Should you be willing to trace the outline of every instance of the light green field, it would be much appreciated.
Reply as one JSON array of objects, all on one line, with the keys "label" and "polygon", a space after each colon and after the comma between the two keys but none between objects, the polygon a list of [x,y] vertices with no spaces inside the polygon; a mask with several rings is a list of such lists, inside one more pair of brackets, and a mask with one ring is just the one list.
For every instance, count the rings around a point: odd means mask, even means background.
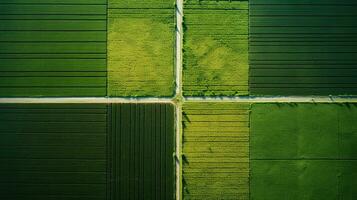
[{"label": "light green field", "polygon": [[250,105],[238,103],[215,103],[201,102],[199,103],[185,103],[183,106],[183,195],[184,199],[203,199],[207,200],[212,199],[240,199],[245,200],[249,199],[249,111]]},{"label": "light green field", "polygon": [[109,8],[124,8],[128,9],[133,8],[154,8],[159,9],[157,8],[163,9],[161,8],[169,9],[173,9],[176,1],[174,0],[109,0],[109,3],[108,1]]},{"label": "light green field", "polygon": [[195,1],[188,1],[185,5],[184,25],[183,84],[184,96],[227,96],[248,95],[248,2],[244,1],[224,2],[202,1],[200,4]]},{"label": "light green field", "polygon": [[109,9],[108,34],[108,96],[172,96],[174,91],[174,9]]}]

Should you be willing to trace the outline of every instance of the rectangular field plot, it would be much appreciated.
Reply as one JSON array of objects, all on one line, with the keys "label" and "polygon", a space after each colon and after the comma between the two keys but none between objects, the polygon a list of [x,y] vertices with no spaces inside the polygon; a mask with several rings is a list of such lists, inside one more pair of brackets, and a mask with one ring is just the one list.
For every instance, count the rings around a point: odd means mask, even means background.
[{"label": "rectangular field plot", "polygon": [[95,1],[61,0],[56,1],[30,0],[19,0],[13,1],[5,0],[0,2],[0,97],[34,97],[45,96],[49,97],[58,96],[66,97],[91,96],[106,96],[106,91],[106,12],[107,6],[104,0]]},{"label": "rectangular field plot", "polygon": [[183,70],[183,92],[185,96],[227,96],[248,95],[248,1],[186,1],[184,5],[184,37]]},{"label": "rectangular field plot", "polygon": [[107,143],[107,105],[50,104],[0,104],[0,183],[1,187],[0,194],[1,199],[21,200],[53,200],[57,199],[70,200],[76,199],[81,200],[95,200],[106,199],[107,167],[106,153]]},{"label": "rectangular field plot", "polygon": [[111,109],[111,130],[110,135],[111,147],[110,151],[112,175],[113,180],[117,180],[113,184],[111,189],[113,200],[124,199],[137,199],[168,200],[173,200],[175,196],[174,159],[173,155],[174,151],[174,106],[170,104],[120,104],[118,105],[113,105]]},{"label": "rectangular field plot", "polygon": [[164,9],[173,9],[176,1],[174,0],[144,0],[146,1],[140,0],[109,0],[108,3],[110,8],[121,8],[130,9],[145,8]]},{"label": "rectangular field plot", "polygon": [[183,199],[236,199],[249,200],[249,111],[250,105],[239,103],[215,103],[201,102],[199,103],[185,103],[183,109],[183,193]]},{"label": "rectangular field plot", "polygon": [[[109,18],[108,21],[108,96],[173,96],[174,88],[174,49],[175,13],[173,3],[171,8],[162,8],[161,4],[154,4],[150,6],[158,5],[154,8],[152,7],[146,8],[145,5],[130,3],[126,5],[123,3],[117,3],[117,1],[111,1],[108,13]],[[134,9],[130,7],[137,5]],[[129,6],[131,9],[124,7]]]},{"label": "rectangular field plot", "polygon": [[357,115],[357,104],[308,103],[291,104],[287,103],[273,104],[262,104],[252,104],[250,144],[251,178],[250,186],[251,198],[256,200],[267,199],[289,199],[293,200],[308,199],[338,199],[349,200],[356,199],[357,193],[352,187],[357,184],[357,127],[356,123]]},{"label": "rectangular field plot", "polygon": [[250,93],[256,95],[357,95],[357,28],[356,2],[348,0],[318,0],[314,1],[302,0],[250,0],[250,26],[249,30],[250,40],[249,52],[250,62]]},{"label": "rectangular field plot", "polygon": [[0,104],[0,198],[8,200],[75,200],[92,200],[143,199],[168,200],[174,199],[175,184],[174,171],[174,106],[170,104]]}]

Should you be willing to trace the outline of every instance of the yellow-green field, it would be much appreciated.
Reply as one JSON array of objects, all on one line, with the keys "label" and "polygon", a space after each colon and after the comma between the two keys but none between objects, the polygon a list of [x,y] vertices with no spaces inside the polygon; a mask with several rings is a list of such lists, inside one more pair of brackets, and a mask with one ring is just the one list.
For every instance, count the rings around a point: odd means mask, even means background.
[{"label": "yellow-green field", "polygon": [[248,1],[221,2],[203,1],[188,1],[185,5],[184,25],[183,84],[183,91],[185,96],[227,96],[248,95]]},{"label": "yellow-green field", "polygon": [[184,103],[183,108],[183,199],[215,199],[236,199],[249,200],[249,113],[250,105],[242,103],[217,103],[199,102],[197,103]]},{"label": "yellow-green field", "polygon": [[108,96],[173,96],[174,88],[174,36],[175,26],[174,9],[109,9],[108,18]]}]

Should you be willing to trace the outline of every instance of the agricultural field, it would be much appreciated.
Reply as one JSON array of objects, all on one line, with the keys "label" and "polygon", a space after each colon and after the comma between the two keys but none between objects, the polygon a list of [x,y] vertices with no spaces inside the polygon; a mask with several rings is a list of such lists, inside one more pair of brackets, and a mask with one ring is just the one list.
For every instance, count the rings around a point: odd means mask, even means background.
[{"label": "agricultural field", "polygon": [[357,94],[357,69],[356,65],[357,59],[357,32],[356,25],[357,17],[356,12],[357,6],[356,1],[348,0],[319,0],[313,1],[291,0],[250,0],[250,26],[249,30],[250,42],[249,54],[250,58],[250,91],[252,95],[344,95]]},{"label": "agricultural field", "polygon": [[174,90],[174,57],[175,47],[174,43],[175,19],[174,4],[164,3],[151,4],[147,3],[134,2],[126,3],[122,1],[110,1],[108,13],[108,96],[130,96],[134,97],[141,96],[173,96]]},{"label": "agricultural field", "polygon": [[58,1],[24,0],[12,1],[8,0],[1,0],[0,6],[0,97],[24,97],[28,96],[35,97],[52,97],[105,96],[107,79],[106,66],[106,14],[107,6],[105,0],[91,1],[66,0]]},{"label": "agricultural field", "polygon": [[175,195],[174,159],[172,155],[174,151],[174,106],[171,104],[163,104],[158,103],[154,104],[111,104],[110,121],[111,130],[108,134],[110,143],[112,144],[109,154],[111,175],[115,182],[107,184],[113,200],[122,199],[137,199],[168,200],[173,200]]},{"label": "agricultural field", "polygon": [[174,199],[174,161],[173,157],[174,147],[174,106],[170,104],[127,104],[0,104],[0,177],[2,188],[0,192],[1,199],[15,200],[19,199],[32,200],[52,200],[56,199],[67,200],[85,200],[124,199],[156,199],[169,200]]},{"label": "agricultural field", "polygon": [[250,185],[251,199],[259,200],[266,199],[290,199],[294,200],[307,199],[353,199],[357,198],[357,193],[354,187],[357,183],[357,152],[356,148],[357,138],[357,104],[342,104],[324,103],[314,104],[310,103],[302,104],[287,103],[273,104],[252,104],[251,115],[250,150],[251,180]]},{"label": "agricultural field", "polygon": [[173,9],[176,2],[175,0],[144,0],[146,1],[138,0],[108,0],[108,4],[110,8],[118,8],[135,9],[139,8],[150,9]]},{"label": "agricultural field", "polygon": [[249,200],[249,113],[250,105],[241,103],[228,103],[188,102],[183,105],[183,159],[183,199],[240,199]]},{"label": "agricultural field", "polygon": [[24,199],[28,200],[35,199],[39,200],[54,199],[70,200],[75,195],[77,200],[96,199],[106,199],[106,161],[107,105],[95,104],[0,104],[0,171],[0,177],[2,188],[0,192],[1,199],[19,200]]},{"label": "agricultural field", "polygon": [[248,95],[248,1],[186,1],[184,5],[184,36],[183,59],[183,92],[184,96],[227,96]]}]

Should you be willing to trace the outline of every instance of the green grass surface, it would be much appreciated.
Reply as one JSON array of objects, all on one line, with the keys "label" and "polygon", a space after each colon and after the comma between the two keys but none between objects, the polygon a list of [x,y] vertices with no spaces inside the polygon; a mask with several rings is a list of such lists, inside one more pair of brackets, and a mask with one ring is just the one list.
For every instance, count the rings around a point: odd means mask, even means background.
[{"label": "green grass surface", "polygon": [[251,199],[257,200],[264,199],[290,199],[294,200],[309,199],[356,199],[357,193],[352,186],[357,184],[357,161],[357,127],[356,123],[357,115],[357,104],[315,104],[311,103],[299,104],[279,103],[281,104],[253,104],[251,118],[250,155],[251,163]]},{"label": "green grass surface", "polygon": [[109,9],[108,34],[108,96],[172,96],[174,91],[174,9]]},{"label": "green grass surface", "polygon": [[184,96],[225,96],[248,95],[248,1],[221,2],[203,1],[187,1],[184,6],[185,12],[184,19],[184,23],[183,86]]},{"label": "green grass surface", "polygon": [[249,199],[249,140],[249,104],[225,103],[213,103],[202,102],[198,103],[185,103],[183,106],[183,199],[245,199]]}]

